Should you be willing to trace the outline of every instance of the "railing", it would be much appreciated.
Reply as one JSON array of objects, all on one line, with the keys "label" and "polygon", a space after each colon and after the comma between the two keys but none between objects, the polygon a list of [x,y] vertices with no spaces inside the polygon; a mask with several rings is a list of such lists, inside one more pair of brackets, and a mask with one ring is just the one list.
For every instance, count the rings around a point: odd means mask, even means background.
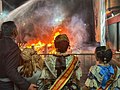
[{"label": "railing", "polygon": [[[66,55],[77,55],[79,60],[80,60],[81,64],[81,66],[84,70],[84,72],[88,72],[90,66],[94,65],[96,62],[95,56],[94,53],[82,53],[78,54],[63,54]],[[120,62],[120,53],[119,52],[114,54],[113,55],[113,59],[119,62]],[[56,55],[54,54],[39,54],[42,55]]]}]

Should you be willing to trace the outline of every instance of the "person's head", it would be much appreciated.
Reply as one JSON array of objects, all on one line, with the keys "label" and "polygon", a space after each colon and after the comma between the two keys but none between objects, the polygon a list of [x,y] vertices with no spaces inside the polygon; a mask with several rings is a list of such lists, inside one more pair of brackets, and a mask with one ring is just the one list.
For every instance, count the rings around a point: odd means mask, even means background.
[{"label": "person's head", "polygon": [[1,26],[1,30],[2,36],[14,37],[14,39],[17,35],[18,34],[16,25],[15,25],[14,21],[5,21],[7,22],[3,22]]},{"label": "person's head", "polygon": [[66,52],[69,46],[69,40],[66,34],[61,34],[57,36],[54,41],[55,49],[56,47],[57,52],[64,53]]},{"label": "person's head", "polygon": [[97,48],[96,46],[95,53],[95,54],[97,61],[100,61],[104,63],[105,64],[111,61],[112,57],[113,54],[111,49],[107,49],[106,46],[98,46]]}]

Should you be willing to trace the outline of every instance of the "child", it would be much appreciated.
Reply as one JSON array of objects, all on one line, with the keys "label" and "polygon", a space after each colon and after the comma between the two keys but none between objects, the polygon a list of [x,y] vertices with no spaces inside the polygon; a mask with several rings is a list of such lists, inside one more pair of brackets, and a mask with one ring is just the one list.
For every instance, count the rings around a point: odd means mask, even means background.
[{"label": "child", "polygon": [[95,51],[95,55],[97,62],[97,64],[93,66],[92,65],[89,71],[88,77],[85,83],[85,87],[83,87],[83,90],[120,90],[120,68],[114,65],[110,65],[109,62],[111,61],[112,57],[112,53],[111,49],[106,49],[106,47],[104,46],[100,46],[96,48]]}]

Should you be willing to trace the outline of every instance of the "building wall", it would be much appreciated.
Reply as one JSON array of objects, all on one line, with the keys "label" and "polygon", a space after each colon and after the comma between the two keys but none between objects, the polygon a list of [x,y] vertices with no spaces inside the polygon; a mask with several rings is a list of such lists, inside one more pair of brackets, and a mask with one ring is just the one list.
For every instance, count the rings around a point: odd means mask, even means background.
[{"label": "building wall", "polygon": [[119,45],[119,49],[120,49],[120,22],[118,23],[119,25],[119,36],[118,37],[119,37],[117,40],[117,33],[118,33],[117,30],[117,23],[114,23],[108,26],[108,39],[111,43],[111,47],[115,50],[117,50],[117,44],[118,41],[117,41],[119,38],[119,43],[118,42]]}]

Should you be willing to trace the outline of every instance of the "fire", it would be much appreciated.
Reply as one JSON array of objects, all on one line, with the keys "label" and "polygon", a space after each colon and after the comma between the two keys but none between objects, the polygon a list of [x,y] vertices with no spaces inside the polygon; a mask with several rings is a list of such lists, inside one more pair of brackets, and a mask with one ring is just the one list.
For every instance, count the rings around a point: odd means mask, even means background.
[{"label": "fire", "polygon": [[37,51],[38,54],[48,53],[52,54],[56,52],[56,50],[54,46],[54,40],[56,37],[57,36],[60,34],[64,34],[63,33],[68,35],[69,38],[70,35],[67,29],[64,25],[60,25],[60,26],[55,27],[52,29],[53,33],[54,34],[50,35],[49,42],[47,38],[47,40],[44,40],[47,42],[42,41],[38,38],[34,39],[36,40],[31,40],[26,43],[27,44],[21,45],[23,44],[19,45],[22,51],[24,48],[30,48],[34,47],[35,51]]},{"label": "fire", "polygon": [[27,42],[27,43],[22,46],[21,45],[21,50],[25,48],[33,48],[34,46],[34,50],[38,52],[36,53],[40,53],[38,54],[43,53],[44,49],[45,51],[46,45],[48,49],[49,48],[53,47],[53,43],[52,42],[47,44],[48,43],[44,43],[38,39],[34,40],[32,40]]},{"label": "fire", "polygon": [[50,38],[52,38],[50,42],[49,40],[49,43],[45,42],[47,43],[41,41],[39,38],[34,39],[36,40],[31,40],[26,43],[27,44],[21,45],[20,46],[21,50],[25,48],[30,48],[34,47],[35,51],[37,51],[38,54],[47,53],[48,53],[52,54],[56,52],[54,45],[54,40],[56,37],[57,36],[60,34],[64,33],[68,34],[67,29],[66,28],[62,26],[57,26],[59,27],[54,28],[53,33]]}]

